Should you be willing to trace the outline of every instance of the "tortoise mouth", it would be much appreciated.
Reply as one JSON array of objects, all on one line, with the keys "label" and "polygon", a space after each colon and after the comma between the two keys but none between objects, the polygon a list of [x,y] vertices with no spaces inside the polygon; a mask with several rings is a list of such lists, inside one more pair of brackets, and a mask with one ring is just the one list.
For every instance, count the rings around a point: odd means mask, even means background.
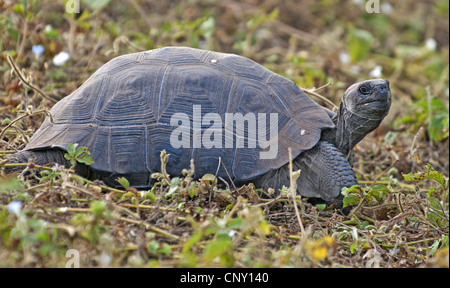
[{"label": "tortoise mouth", "polygon": [[377,107],[378,108],[387,106],[389,105],[389,101],[385,100],[373,99],[375,100],[367,101],[365,102],[360,105],[366,106],[375,107]]},{"label": "tortoise mouth", "polygon": [[362,102],[361,105],[364,106],[372,107],[380,109],[381,108],[385,108],[390,106],[390,101],[391,97],[389,92],[385,91],[387,92],[381,93],[376,93],[378,94],[374,96],[376,97],[371,97]]}]

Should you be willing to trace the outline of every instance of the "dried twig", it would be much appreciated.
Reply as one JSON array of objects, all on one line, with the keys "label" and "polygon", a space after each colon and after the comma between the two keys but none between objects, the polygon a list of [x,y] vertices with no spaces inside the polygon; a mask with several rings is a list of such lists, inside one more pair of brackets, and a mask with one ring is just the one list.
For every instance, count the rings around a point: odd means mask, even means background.
[{"label": "dried twig", "polygon": [[234,183],[226,167],[223,162],[222,160],[221,162],[222,166],[224,169],[232,185],[234,190],[237,190],[237,188]]},{"label": "dried twig", "polygon": [[19,78],[19,79],[33,90],[37,92],[43,96],[46,99],[55,103],[58,101],[48,96],[41,90],[37,87],[30,83],[22,73],[12,58],[10,54],[8,54],[7,57],[8,62],[15,73]]},{"label": "dried twig", "polygon": [[[318,90],[314,89],[308,89],[302,88],[302,89],[305,93],[318,98],[325,102],[326,103],[331,107],[333,112],[335,112],[338,110],[338,106],[336,105],[331,101],[325,97],[315,92],[316,91]],[[323,89],[322,87],[319,89]],[[325,87],[329,85],[324,86]]]},{"label": "dried twig", "polygon": [[113,52],[116,54],[120,53],[119,52],[119,46],[120,44],[124,44],[130,48],[138,52],[146,51],[148,49],[145,49],[141,47],[138,46],[131,41],[130,42],[129,38],[123,35],[115,39],[114,43],[113,44]]},{"label": "dried twig", "polygon": [[220,167],[222,160],[221,162],[221,157],[219,157],[218,161],[219,161],[216,171],[214,180],[212,185],[211,186],[209,197],[209,207],[211,210],[212,206],[212,196],[213,192],[214,184],[217,183],[217,177]]},{"label": "dried twig", "polygon": [[50,112],[46,109],[43,109],[32,112],[27,112],[24,114],[11,121],[1,132],[0,135],[0,139],[2,139],[6,131],[14,124],[20,120],[28,116],[36,115],[37,114],[44,113],[48,116],[51,117],[51,116]]},{"label": "dried twig", "polygon": [[[289,196],[292,197],[294,207],[298,222],[301,230],[301,234],[302,236],[306,235],[305,232],[301,217],[298,210],[296,198],[297,190],[296,178],[297,180],[300,174],[300,170],[293,172],[292,157],[292,150],[290,146],[289,149],[289,169],[290,181]],[[302,212],[304,212],[303,206],[300,198],[299,200],[302,207]]]}]

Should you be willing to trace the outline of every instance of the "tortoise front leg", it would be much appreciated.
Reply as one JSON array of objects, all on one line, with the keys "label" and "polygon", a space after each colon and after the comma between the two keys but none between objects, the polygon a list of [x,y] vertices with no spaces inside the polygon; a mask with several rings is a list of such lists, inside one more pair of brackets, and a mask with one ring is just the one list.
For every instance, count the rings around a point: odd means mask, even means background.
[{"label": "tortoise front leg", "polygon": [[334,203],[337,204],[337,208],[342,208],[343,195],[341,193],[343,187],[350,187],[358,184],[356,177],[349,163],[341,152],[332,144],[321,140],[315,147],[303,153],[295,159],[294,164],[295,169],[301,169],[301,173],[297,183],[297,193],[305,197],[323,199],[329,205]]},{"label": "tortoise front leg", "polygon": [[[293,170],[301,170],[300,176],[297,180],[297,193],[302,196],[309,198],[309,202],[324,202],[329,205],[334,204],[339,210],[343,205],[342,201],[344,196],[341,193],[343,187],[350,187],[359,183],[349,163],[344,156],[333,144],[321,140],[316,146],[309,150],[304,152],[299,156],[293,160]],[[264,189],[273,188],[278,192],[283,186],[289,187],[290,183],[289,170],[289,163],[279,169],[270,172],[255,180],[255,185]],[[351,206],[341,211],[345,214],[350,213]]]}]

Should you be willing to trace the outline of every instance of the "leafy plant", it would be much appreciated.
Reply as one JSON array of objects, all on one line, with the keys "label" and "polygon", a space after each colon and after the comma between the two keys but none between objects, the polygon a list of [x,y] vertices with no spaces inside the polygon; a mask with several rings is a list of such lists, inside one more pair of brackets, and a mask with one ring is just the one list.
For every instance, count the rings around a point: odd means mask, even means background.
[{"label": "leafy plant", "polygon": [[124,177],[121,177],[115,180],[126,190],[128,190],[130,187],[129,181]]},{"label": "leafy plant", "polygon": [[367,56],[371,49],[374,39],[371,33],[365,30],[353,28],[349,32],[347,40],[347,49],[353,62],[357,62],[363,60]]},{"label": "leafy plant", "polygon": [[[422,94],[419,94],[420,100],[413,104],[413,108],[414,112],[404,116],[396,121],[396,125],[405,124],[411,124],[416,129],[421,126],[426,125],[427,127],[427,131],[432,140],[437,143],[444,140],[449,137],[449,112],[448,108],[440,98],[431,98],[427,99],[430,95],[426,97]],[[430,92],[423,92],[427,94]]]},{"label": "leafy plant", "polygon": [[72,217],[70,223],[75,226],[80,226],[83,228],[81,232],[82,236],[86,239],[93,244],[97,243],[101,239],[102,235],[107,233],[108,228],[101,224],[104,222],[102,221],[110,219],[112,214],[104,201],[92,201],[90,205],[90,213],[82,214],[77,214]]},{"label": "leafy plant", "polygon": [[49,181],[49,185],[51,189],[52,188],[55,180],[56,180],[57,177],[61,176],[61,172],[59,170],[57,166],[55,166],[51,168],[53,169],[51,170],[45,170],[41,172],[41,174],[42,178],[39,180],[41,184],[42,183],[46,181]]},{"label": "leafy plant", "polygon": [[380,202],[383,197],[390,193],[390,189],[382,184],[378,184],[371,187],[362,187],[358,185],[355,185],[349,188],[344,187],[341,192],[345,195],[343,201],[343,206],[344,208],[348,206],[357,205],[363,200],[367,201],[369,205],[373,203],[374,200]]},{"label": "leafy plant", "polygon": [[406,174],[402,173],[403,176],[406,182],[407,181],[418,182],[427,179],[431,179],[439,183],[444,189],[448,190],[449,188],[449,180],[444,178],[443,174],[437,171],[429,164],[427,164],[424,172],[414,172]]},{"label": "leafy plant", "polygon": [[431,246],[431,248],[429,252],[429,255],[432,256],[436,253],[439,248],[445,247],[449,247],[449,236],[447,235],[443,235],[441,238],[441,239],[436,240]]},{"label": "leafy plant", "polygon": [[440,191],[434,187],[430,188],[427,194],[428,194],[427,200],[429,213],[427,215],[428,220],[433,224],[439,227],[448,227],[449,223],[449,217],[448,219],[449,209],[449,179],[445,179],[442,173],[436,171],[430,164],[426,164],[425,171],[421,172],[417,172],[406,174],[402,174],[405,180],[406,181],[415,182],[419,182],[425,180],[430,179],[440,184],[440,187],[443,191],[439,198],[434,194]]},{"label": "leafy plant", "polygon": [[78,143],[74,143],[73,145],[72,143],[67,146],[67,153],[64,154],[65,159],[69,160],[71,164],[72,167],[75,167],[76,163],[78,162],[86,165],[90,165],[94,163],[93,159],[90,156],[90,152],[89,152],[87,147],[78,147]]}]

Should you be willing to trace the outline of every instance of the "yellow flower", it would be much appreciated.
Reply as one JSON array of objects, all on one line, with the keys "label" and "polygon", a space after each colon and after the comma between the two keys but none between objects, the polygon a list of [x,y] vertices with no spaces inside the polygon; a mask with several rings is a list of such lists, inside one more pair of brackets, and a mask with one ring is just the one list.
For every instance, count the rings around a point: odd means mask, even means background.
[{"label": "yellow flower", "polygon": [[335,242],[333,238],[330,236],[325,236],[324,238],[314,241],[308,241],[305,246],[306,250],[308,254],[314,262],[319,262],[327,258],[328,254],[333,251],[335,246]]},{"label": "yellow flower", "polygon": [[312,258],[317,262],[322,261],[320,260],[326,259],[326,258],[328,254],[328,248],[326,247],[319,247],[315,249],[314,249],[312,254]]}]

